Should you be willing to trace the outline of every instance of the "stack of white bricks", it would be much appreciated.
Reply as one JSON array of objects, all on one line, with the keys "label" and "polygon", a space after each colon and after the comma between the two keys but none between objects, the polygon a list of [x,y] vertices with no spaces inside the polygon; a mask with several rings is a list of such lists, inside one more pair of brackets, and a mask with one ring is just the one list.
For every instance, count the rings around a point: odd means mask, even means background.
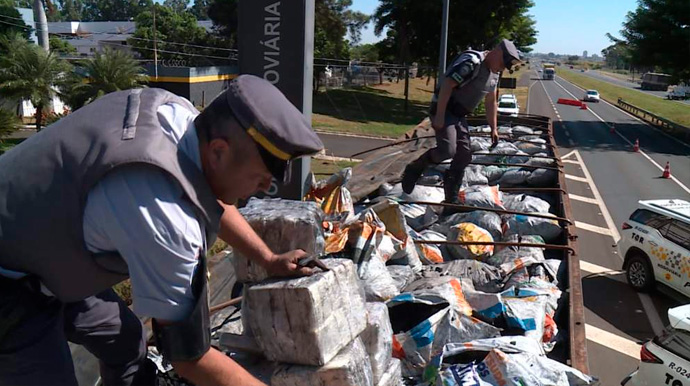
[{"label": "stack of white bricks", "polygon": [[[258,235],[274,253],[283,253],[298,249],[302,249],[310,255],[314,254],[318,255],[324,252],[325,243],[322,229],[323,213],[319,206],[314,202],[307,202],[278,199],[259,199],[253,198],[239,211]],[[240,253],[234,253],[233,260],[237,281],[245,283],[265,280],[268,276],[264,269]]]},{"label": "stack of white bricks", "polygon": [[[238,280],[250,284],[245,287],[242,309],[243,322],[246,326],[244,334],[252,335],[266,358],[279,364],[271,380],[272,386],[399,386],[401,381],[400,362],[392,358],[392,331],[386,306],[382,303],[367,303],[354,263],[347,259],[322,259],[330,270],[324,272],[317,268],[312,276],[287,279],[266,279],[266,272],[243,257],[235,256]],[[321,222],[323,214],[314,203],[283,200],[252,200],[241,211],[252,227],[274,252],[281,253],[300,248],[311,254],[323,253],[324,244]]]}]

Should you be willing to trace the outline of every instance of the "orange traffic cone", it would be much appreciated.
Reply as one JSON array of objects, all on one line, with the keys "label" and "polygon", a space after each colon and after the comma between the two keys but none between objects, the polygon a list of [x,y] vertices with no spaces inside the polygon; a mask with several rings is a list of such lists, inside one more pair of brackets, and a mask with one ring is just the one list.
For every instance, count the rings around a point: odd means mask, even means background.
[{"label": "orange traffic cone", "polygon": [[615,125],[616,124],[612,123],[610,125],[610,132],[611,134],[615,134]]},{"label": "orange traffic cone", "polygon": [[580,109],[583,110],[587,110],[587,104],[585,102],[581,102]]},{"label": "orange traffic cone", "polygon": [[671,177],[670,163],[668,160],[662,174],[662,178],[666,178],[667,179]]},{"label": "orange traffic cone", "polygon": [[636,139],[633,149],[634,152],[638,152],[640,148],[639,143],[639,139]]}]

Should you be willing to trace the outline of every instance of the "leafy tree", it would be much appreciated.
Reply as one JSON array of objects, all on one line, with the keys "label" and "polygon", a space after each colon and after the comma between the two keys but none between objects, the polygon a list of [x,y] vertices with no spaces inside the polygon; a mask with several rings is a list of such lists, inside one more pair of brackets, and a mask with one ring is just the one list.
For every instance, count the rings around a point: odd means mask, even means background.
[{"label": "leafy tree", "polygon": [[[16,7],[21,8],[32,8],[32,4],[33,4],[32,0],[16,0],[13,2]],[[12,3],[12,1],[9,2]]]},{"label": "leafy tree", "polygon": [[621,33],[630,49],[634,64],[660,68],[664,71],[671,73],[677,80],[690,80],[690,67],[687,62],[690,57],[690,2],[686,0],[639,0],[637,9],[627,14]]},{"label": "leafy tree", "polygon": [[120,50],[112,49],[106,49],[102,52],[96,53],[94,57],[78,64],[86,75],[86,81],[74,72],[70,80],[69,90],[66,102],[72,109],[77,109],[104,95],[115,91],[141,87],[147,82],[147,78],[143,73],[143,69],[130,54]]},{"label": "leafy tree", "polygon": [[[171,8],[155,3],[156,19],[156,29],[154,37],[152,11],[148,10],[138,15],[136,19],[136,30],[130,43],[144,58],[153,59],[153,38],[157,39],[158,58],[184,60],[190,64],[202,64],[207,65],[216,63],[211,57],[222,58],[229,58],[228,50],[221,50],[230,45],[221,39],[210,35],[204,28],[197,25],[197,20],[190,11],[176,12]],[[225,59],[219,59],[223,65],[228,63]]]},{"label": "leafy tree", "polygon": [[144,11],[149,9],[153,4],[152,0],[83,0],[83,8],[81,14],[81,21],[121,21],[134,19],[138,15]]},{"label": "leafy tree", "polygon": [[[21,34],[24,38],[29,39],[31,34],[32,29],[24,23],[19,12],[15,8],[14,2],[10,0],[0,0],[0,21],[4,21],[12,24],[4,23],[0,23],[0,36],[5,36],[5,37],[17,34]],[[6,19],[11,18],[13,19]]]},{"label": "leafy tree", "polygon": [[24,98],[29,99],[36,109],[35,117],[37,130],[41,130],[44,109],[50,106],[54,97],[60,95],[67,85],[67,74],[71,69],[71,65],[61,59],[53,52],[48,53],[39,47],[24,40],[22,44],[16,40],[10,41],[5,40],[1,44],[12,47],[8,54],[3,55],[0,59],[0,95],[10,98]]},{"label": "leafy tree", "polygon": [[20,120],[14,112],[4,108],[0,108],[0,142],[2,142],[2,138],[7,136],[20,128],[21,124]]},{"label": "leafy tree", "polygon": [[[490,49],[503,38],[512,38],[520,50],[526,51],[529,45],[534,43],[535,30],[533,20],[526,13],[533,4],[530,0],[493,0],[480,2],[451,1],[449,12],[449,19],[460,28],[448,28],[448,48],[450,57],[467,48],[482,49]],[[409,63],[415,61],[425,64],[436,64],[438,55],[438,43],[440,39],[441,17],[441,1],[424,2],[411,0],[381,0],[373,17],[375,21],[375,31],[378,35],[386,28],[395,32],[387,37],[387,46],[393,43],[397,50],[397,61]]]},{"label": "leafy tree", "polygon": [[82,20],[82,15],[84,11],[84,0],[58,0],[61,16],[64,21],[78,21]]},{"label": "leafy tree", "polygon": [[624,41],[613,36],[609,33],[605,34],[613,43],[613,44],[603,49],[601,52],[605,59],[605,62],[608,67],[616,69],[629,68],[631,63],[631,53],[628,44]]},{"label": "leafy tree", "polygon": [[180,13],[186,11],[188,2],[187,0],[164,0],[163,4],[164,6],[169,7],[174,11],[178,13]]},{"label": "leafy tree", "polygon": [[350,49],[350,58],[359,60],[365,62],[375,62],[379,60],[379,55],[377,46],[373,44],[364,44],[362,45],[355,46]]},{"label": "leafy tree", "polygon": [[194,0],[194,2],[190,9],[191,11],[198,20],[208,20],[209,18],[208,13],[209,7],[211,3],[211,0]]},{"label": "leafy tree", "polygon": [[77,51],[76,47],[75,47],[68,42],[56,36],[50,36],[49,40],[50,50],[62,55],[68,55],[76,53]]},{"label": "leafy tree", "polygon": [[237,48],[238,14],[239,0],[213,0],[208,7],[207,15],[213,22],[216,33],[227,41],[230,47]]}]

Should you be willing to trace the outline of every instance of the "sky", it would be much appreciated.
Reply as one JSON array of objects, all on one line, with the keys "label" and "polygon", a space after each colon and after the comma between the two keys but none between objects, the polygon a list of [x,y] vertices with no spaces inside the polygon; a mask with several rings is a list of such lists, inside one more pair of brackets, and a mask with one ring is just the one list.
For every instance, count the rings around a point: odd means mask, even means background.
[{"label": "sky", "polygon": [[[604,34],[608,32],[615,36],[620,37],[620,32],[627,13],[637,8],[637,0],[577,0],[573,1],[551,0],[535,0],[535,5],[529,12],[537,22],[536,27],[538,32],[537,43],[533,46],[534,52],[564,54],[575,54],[580,55],[586,50],[589,55],[596,54],[601,56],[601,50],[611,44]],[[352,9],[360,11],[366,14],[373,14],[378,4],[378,0],[353,0]],[[380,40],[385,37],[385,33],[378,37],[373,32],[372,23],[362,34],[362,43],[372,43]],[[453,23],[450,19],[449,26],[453,29]],[[442,1],[440,0],[417,0],[421,1]]]}]

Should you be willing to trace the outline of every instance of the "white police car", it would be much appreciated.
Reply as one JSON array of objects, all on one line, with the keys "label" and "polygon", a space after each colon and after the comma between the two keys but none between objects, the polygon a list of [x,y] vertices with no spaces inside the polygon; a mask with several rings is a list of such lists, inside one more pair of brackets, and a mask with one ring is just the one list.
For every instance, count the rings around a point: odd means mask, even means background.
[{"label": "white police car", "polygon": [[639,368],[622,380],[621,385],[626,386],[659,386],[663,385],[676,386],[690,386],[690,304],[670,309],[668,313],[670,324],[660,335],[642,345],[640,353],[640,361]]},{"label": "white police car", "polygon": [[690,297],[690,202],[677,199],[639,201],[639,207],[622,226],[621,239],[618,244],[618,251],[624,259],[623,267],[629,284],[638,291],[647,291],[652,289],[656,283],[661,283],[685,295]]}]

